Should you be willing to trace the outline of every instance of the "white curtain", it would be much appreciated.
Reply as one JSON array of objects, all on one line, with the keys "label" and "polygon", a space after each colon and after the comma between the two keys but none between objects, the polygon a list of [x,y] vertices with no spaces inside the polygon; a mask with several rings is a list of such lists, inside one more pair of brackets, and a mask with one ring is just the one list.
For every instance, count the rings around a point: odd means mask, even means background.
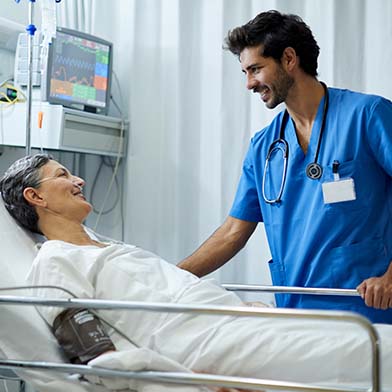
[{"label": "white curtain", "polygon": [[62,0],[57,6],[56,10],[57,12],[57,22],[58,26],[78,30],[87,33],[92,33],[93,28],[92,21],[95,20],[95,12],[97,9],[94,4],[94,0]]},{"label": "white curtain", "polygon": [[[392,80],[389,73],[392,59],[392,2],[388,0],[91,0],[92,32],[114,42],[115,48],[114,69],[119,78],[130,125],[125,191],[126,205],[125,240],[156,252],[173,263],[189,254],[221,224],[229,212],[241,171],[241,164],[252,134],[269,123],[276,112],[265,109],[259,99],[245,89],[245,81],[236,58],[222,49],[223,40],[228,30],[246,22],[260,12],[273,9],[300,15],[311,28],[321,48],[319,63],[319,77],[329,85],[379,94],[392,98]],[[269,251],[261,224],[244,251],[215,275],[220,281],[231,282],[268,283],[269,279],[266,263],[269,258]],[[116,84],[112,92],[115,96],[120,92]]]}]

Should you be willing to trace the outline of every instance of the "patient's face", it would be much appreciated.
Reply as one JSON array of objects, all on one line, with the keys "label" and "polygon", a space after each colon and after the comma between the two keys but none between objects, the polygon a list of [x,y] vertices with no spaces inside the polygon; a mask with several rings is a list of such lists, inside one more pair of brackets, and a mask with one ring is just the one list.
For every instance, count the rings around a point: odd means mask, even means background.
[{"label": "patient's face", "polygon": [[70,219],[82,222],[90,212],[92,208],[91,204],[87,202],[83,194],[82,188],[85,184],[84,180],[71,174],[66,168],[56,161],[51,160],[40,169],[41,177],[39,190],[46,203],[46,210]]}]

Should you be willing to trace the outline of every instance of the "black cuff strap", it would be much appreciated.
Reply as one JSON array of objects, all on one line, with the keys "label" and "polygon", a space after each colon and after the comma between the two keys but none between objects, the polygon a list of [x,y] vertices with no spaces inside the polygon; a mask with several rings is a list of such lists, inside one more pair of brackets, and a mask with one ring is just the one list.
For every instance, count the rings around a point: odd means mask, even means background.
[{"label": "black cuff strap", "polygon": [[54,321],[53,328],[54,335],[63,349],[65,354],[71,363],[81,364],[85,364],[92,359],[107,351],[115,350],[113,343],[105,331],[99,319],[93,314],[86,309],[67,309],[58,315]]}]

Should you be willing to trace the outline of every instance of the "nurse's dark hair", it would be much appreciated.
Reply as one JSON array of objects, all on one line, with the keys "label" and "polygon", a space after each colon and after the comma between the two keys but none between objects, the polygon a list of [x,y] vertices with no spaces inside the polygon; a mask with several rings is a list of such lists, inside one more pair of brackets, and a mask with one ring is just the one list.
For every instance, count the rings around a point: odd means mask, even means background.
[{"label": "nurse's dark hair", "polygon": [[317,76],[317,61],[320,49],[310,29],[299,16],[290,14],[283,14],[275,10],[261,13],[247,23],[228,32],[225,42],[224,48],[229,50],[235,55],[240,56],[241,52],[246,48],[262,45],[262,51],[260,54],[265,57],[271,57],[280,63],[285,48],[292,47],[295,51],[300,60],[300,66],[304,72],[312,76]]},{"label": "nurse's dark hair", "polygon": [[25,188],[29,187],[38,188],[40,184],[41,175],[40,168],[53,159],[50,155],[44,154],[36,154],[38,155],[24,157],[14,162],[7,170],[0,180],[0,188],[1,194],[5,207],[13,218],[23,227],[33,232],[42,234],[38,227],[38,216],[34,207],[29,204],[24,197],[23,192]]}]

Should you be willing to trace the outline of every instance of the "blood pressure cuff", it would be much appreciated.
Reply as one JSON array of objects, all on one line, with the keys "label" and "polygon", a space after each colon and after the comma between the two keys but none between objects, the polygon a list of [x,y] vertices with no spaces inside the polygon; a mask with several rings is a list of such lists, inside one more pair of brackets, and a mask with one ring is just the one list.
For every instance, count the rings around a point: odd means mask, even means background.
[{"label": "blood pressure cuff", "polygon": [[105,331],[99,319],[93,314],[86,309],[68,309],[59,314],[54,321],[53,328],[54,335],[63,349],[65,354],[72,364],[86,364],[92,359],[107,351],[115,350],[113,343]]}]

